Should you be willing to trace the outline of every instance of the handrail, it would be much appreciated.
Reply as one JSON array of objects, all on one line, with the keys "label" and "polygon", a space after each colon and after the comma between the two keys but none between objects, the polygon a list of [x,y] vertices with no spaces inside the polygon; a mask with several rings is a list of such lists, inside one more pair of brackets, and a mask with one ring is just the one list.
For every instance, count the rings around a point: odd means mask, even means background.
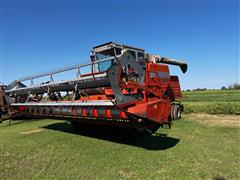
[{"label": "handrail", "polygon": [[33,75],[22,77],[24,78],[20,78],[15,81],[19,82],[23,82],[24,81],[36,79],[41,77],[50,76],[63,72],[64,72],[76,69],[77,70],[83,67],[90,66],[90,65],[93,66],[95,64],[99,64],[97,63],[108,61],[112,59],[114,59],[114,57],[108,57],[110,58],[106,58],[101,60],[95,61],[90,62],[92,63],[82,64],[84,63],[78,64],[76,64],[65,67],[62,67],[58,69],[52,71],[48,71],[46,72]]}]

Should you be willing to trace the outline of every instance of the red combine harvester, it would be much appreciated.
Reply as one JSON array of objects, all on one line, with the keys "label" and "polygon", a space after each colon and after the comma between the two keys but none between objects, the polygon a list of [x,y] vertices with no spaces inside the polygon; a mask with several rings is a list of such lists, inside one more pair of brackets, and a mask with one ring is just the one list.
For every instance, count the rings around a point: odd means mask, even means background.
[{"label": "red combine harvester", "polygon": [[[47,117],[70,120],[72,125],[76,127],[81,123],[90,123],[111,125],[114,126],[127,127],[131,129],[144,130],[153,133],[161,126],[165,124],[171,126],[171,121],[180,118],[183,107],[180,102],[176,100],[182,97],[179,81],[177,76],[171,76],[169,70],[168,64],[179,66],[184,74],[187,70],[187,64],[179,61],[155,55],[146,54],[143,49],[141,49],[125,45],[111,42],[94,47],[91,53],[89,64],[79,64],[66,67],[49,72],[34,75],[16,80],[6,87],[4,96],[8,105],[15,113],[24,117],[38,117],[45,118]],[[74,71],[78,74],[74,80],[54,81],[54,78],[59,74],[68,71]],[[44,77],[48,77],[50,81],[39,84],[34,83],[39,79]],[[26,84],[27,80],[29,83],[28,87]]]}]

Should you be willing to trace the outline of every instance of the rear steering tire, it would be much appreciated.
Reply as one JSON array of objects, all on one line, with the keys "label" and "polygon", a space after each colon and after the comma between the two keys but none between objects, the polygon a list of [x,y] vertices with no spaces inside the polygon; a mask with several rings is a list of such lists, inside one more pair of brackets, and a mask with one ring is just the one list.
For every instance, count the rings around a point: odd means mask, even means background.
[{"label": "rear steering tire", "polygon": [[177,120],[181,119],[182,113],[182,109],[180,105],[175,105],[174,108],[174,119]]},{"label": "rear steering tire", "polygon": [[171,110],[170,115],[172,120],[177,120],[181,119],[182,115],[182,107],[181,106],[177,104],[173,104],[171,107]]}]

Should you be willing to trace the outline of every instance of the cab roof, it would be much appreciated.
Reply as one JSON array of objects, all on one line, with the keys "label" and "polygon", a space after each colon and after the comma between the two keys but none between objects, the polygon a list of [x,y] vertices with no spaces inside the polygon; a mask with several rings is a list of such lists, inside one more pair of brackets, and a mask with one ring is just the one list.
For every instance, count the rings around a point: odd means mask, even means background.
[{"label": "cab roof", "polygon": [[123,44],[121,44],[113,42],[109,42],[93,47],[93,51],[98,52],[102,50],[110,49],[111,48],[116,47],[124,49],[128,49],[133,50],[140,51],[144,53],[144,49],[138,48],[131,46]]}]

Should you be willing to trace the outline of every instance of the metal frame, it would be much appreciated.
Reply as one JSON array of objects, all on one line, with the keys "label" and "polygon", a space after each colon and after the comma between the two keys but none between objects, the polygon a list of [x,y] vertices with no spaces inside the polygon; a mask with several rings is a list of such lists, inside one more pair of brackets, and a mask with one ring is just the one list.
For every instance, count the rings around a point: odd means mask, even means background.
[{"label": "metal frame", "polygon": [[69,101],[63,102],[49,102],[39,103],[35,102],[37,103],[32,103],[28,102],[23,104],[24,103],[12,103],[11,106],[23,106],[21,105],[28,106],[113,106],[115,105],[111,102],[113,101],[107,100],[90,100],[88,101],[83,101],[77,102],[79,101],[71,102],[72,101],[68,102]]}]

